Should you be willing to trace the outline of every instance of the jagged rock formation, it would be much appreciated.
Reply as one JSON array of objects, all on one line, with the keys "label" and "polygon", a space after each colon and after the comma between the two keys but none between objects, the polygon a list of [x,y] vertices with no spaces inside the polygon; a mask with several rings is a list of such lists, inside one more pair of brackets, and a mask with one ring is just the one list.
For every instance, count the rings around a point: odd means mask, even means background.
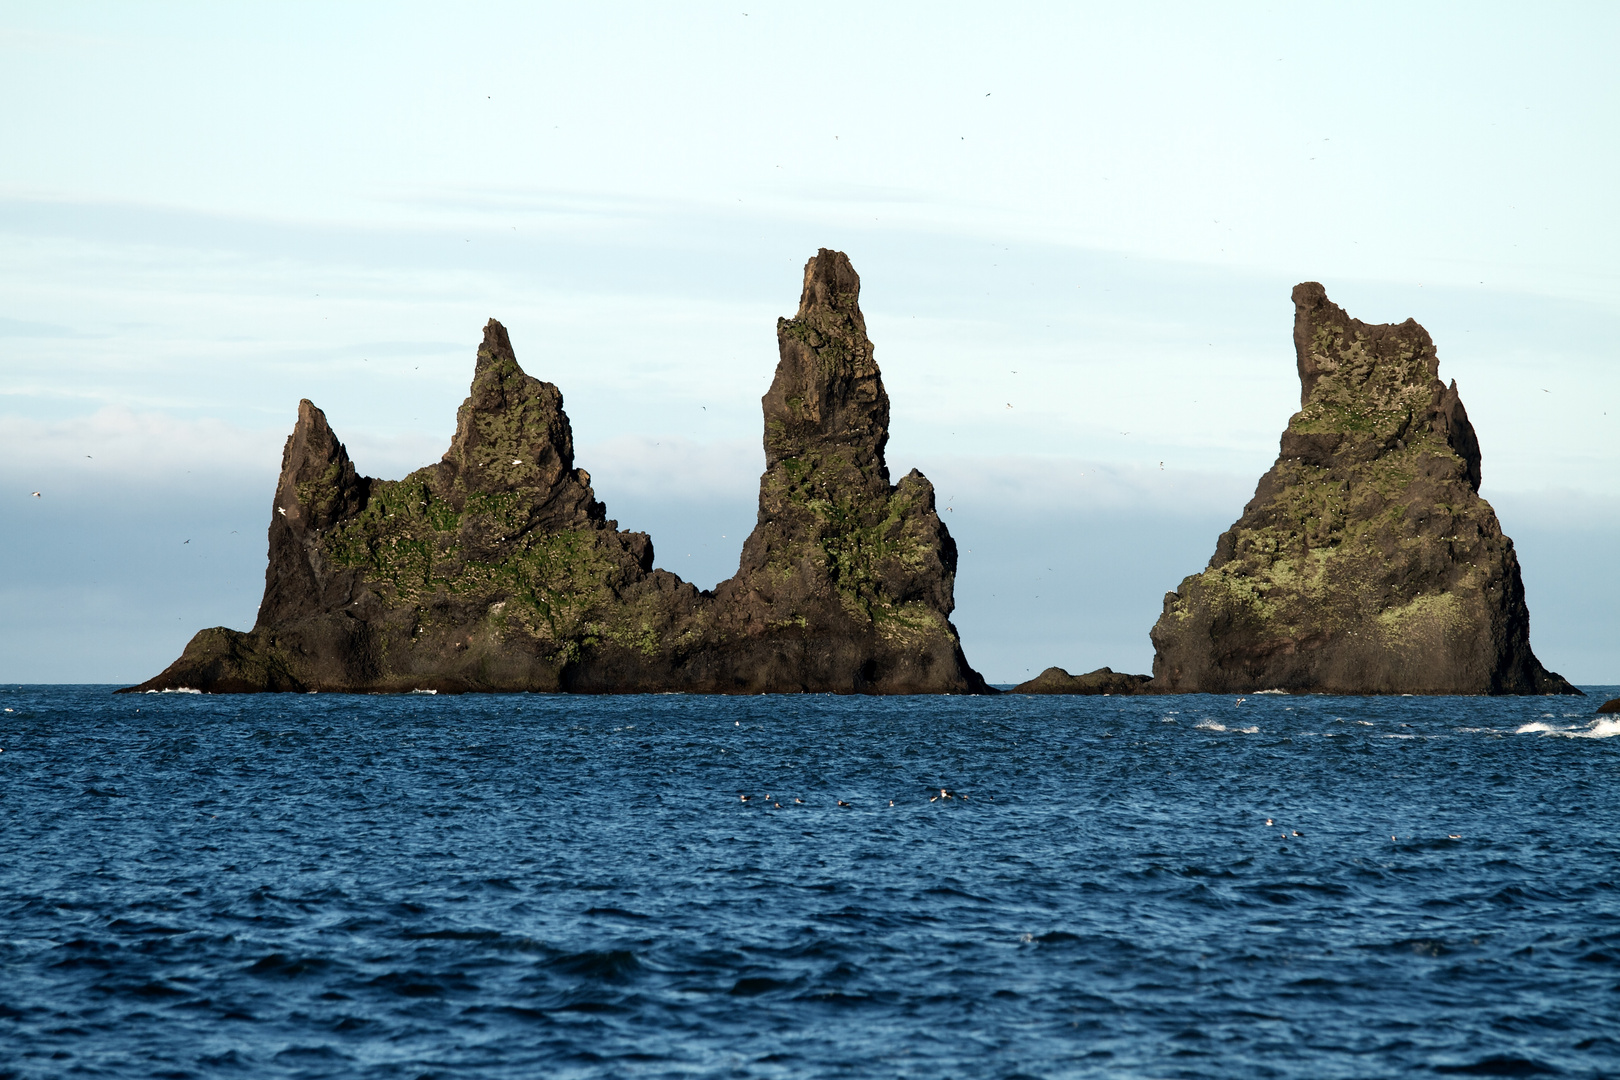
[{"label": "jagged rock formation", "polygon": [[984,692],[987,686],[966,661],[950,618],[958,552],[935,509],[933,486],[915,470],[891,486],[884,458],[890,408],[858,304],[859,280],[844,254],[824,249],[807,264],[798,314],[778,321],[779,364],[764,403],[766,460],[757,526],[744,545],[738,574],[707,593],[653,566],[653,543],[644,533],[620,531],[593,495],[588,474],[574,467],[571,431],[558,389],[521,371],[503,326],[490,320],[451,447],[440,462],[392,483],[359,476],[320,410],[305,400],[285,449],[272,517],[266,588],[254,630],[204,629],[166,671],[133,690],[191,688],[214,692],[322,691],[845,692],[894,693]]},{"label": "jagged rock formation", "polygon": [[1276,688],[1295,692],[1465,694],[1580,693],[1537,661],[1529,646],[1529,620],[1517,558],[1490,505],[1479,496],[1481,450],[1455,387],[1439,381],[1436,351],[1429,334],[1414,321],[1372,326],[1348,317],[1315,282],[1296,286],[1294,340],[1303,402],[1282,436],[1280,456],[1233,527],[1221,536],[1208,567],[1168,595],[1154,630],[1154,692],[1244,692]]},{"label": "jagged rock formation", "polygon": [[1064,669],[1056,666],[1046,669],[1036,677],[1012,688],[1008,693],[1043,695],[1129,695],[1146,693],[1151,680],[1149,676],[1114,672],[1107,666],[1079,676],[1072,675]]}]

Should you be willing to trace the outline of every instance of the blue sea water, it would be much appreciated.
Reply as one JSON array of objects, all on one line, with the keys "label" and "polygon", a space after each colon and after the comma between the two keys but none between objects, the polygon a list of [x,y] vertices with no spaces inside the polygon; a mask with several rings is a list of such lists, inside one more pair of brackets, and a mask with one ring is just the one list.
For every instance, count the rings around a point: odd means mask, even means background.
[{"label": "blue sea water", "polygon": [[2,687],[0,704],[0,1077],[1349,1077],[1427,1075],[1620,1076],[1620,718],[1592,714],[1611,687],[1583,699],[1249,697],[1083,698],[112,696],[105,687]]}]

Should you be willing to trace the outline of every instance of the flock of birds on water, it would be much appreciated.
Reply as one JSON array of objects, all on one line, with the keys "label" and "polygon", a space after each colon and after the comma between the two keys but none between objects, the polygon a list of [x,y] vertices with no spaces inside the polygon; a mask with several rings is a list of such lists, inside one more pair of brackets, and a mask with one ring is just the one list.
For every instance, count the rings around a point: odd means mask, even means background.
[{"label": "flock of birds on water", "polygon": [[[739,795],[740,802],[745,805],[760,805],[773,809],[784,809],[783,803],[768,793],[760,800],[755,800],[753,796],[746,794]],[[937,795],[931,795],[928,800],[930,804],[944,800],[956,800],[964,803],[968,801],[968,795],[940,788]],[[836,807],[849,808],[854,804],[842,799],[835,799]],[[803,798],[796,797],[792,800],[794,805],[808,805]],[[887,802],[890,807],[896,806],[896,801],[891,799]]]}]

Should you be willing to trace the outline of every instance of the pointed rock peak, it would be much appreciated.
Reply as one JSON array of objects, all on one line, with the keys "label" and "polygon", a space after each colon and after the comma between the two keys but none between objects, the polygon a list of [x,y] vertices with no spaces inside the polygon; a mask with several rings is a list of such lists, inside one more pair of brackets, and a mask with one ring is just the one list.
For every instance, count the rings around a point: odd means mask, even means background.
[{"label": "pointed rock peak", "polygon": [[1284,448],[1310,462],[1323,463],[1331,456],[1347,462],[1359,456],[1377,456],[1418,442],[1426,431],[1438,435],[1461,460],[1470,484],[1477,491],[1481,475],[1480,447],[1454,383],[1448,389],[1438,377],[1438,355],[1429,333],[1411,318],[1400,324],[1368,324],[1352,318],[1329,300],[1321,284],[1307,281],[1292,290],[1296,311],[1294,341],[1302,390],[1301,411],[1291,419]]},{"label": "pointed rock peak", "polygon": [[276,515],[289,523],[323,529],[339,517],[351,512],[364,502],[366,481],[358,476],[345,448],[332,430],[323,411],[306,398],[299,402],[297,422],[284,447],[282,470],[276,497]]},{"label": "pointed rock peak", "polygon": [[551,386],[526,374],[518,363],[506,328],[495,319],[490,319],[485,326],[482,340],[477,350],[474,374],[465,406],[486,411],[507,409],[515,402],[532,396],[536,388]]},{"label": "pointed rock peak", "polygon": [[1308,405],[1324,377],[1328,382],[1323,388],[1325,398],[1384,396],[1419,386],[1427,390],[1436,377],[1438,363],[1432,339],[1424,328],[1411,319],[1399,324],[1369,324],[1350,318],[1342,308],[1330,301],[1321,283],[1305,282],[1295,286],[1292,296],[1295,307],[1294,343],[1301,384],[1301,405]]},{"label": "pointed rock peak", "polygon": [[293,475],[302,477],[312,472],[320,472],[336,462],[348,463],[348,457],[345,448],[332,431],[324,412],[307,399],[301,399],[298,408],[298,416],[294,428],[285,445],[282,468],[283,476]]},{"label": "pointed rock peak", "polygon": [[515,354],[512,348],[507,330],[500,322],[492,318],[485,325],[483,340],[478,350],[475,371],[475,378],[492,367],[510,367],[517,368]]},{"label": "pointed rock peak", "polygon": [[762,402],[766,422],[765,445],[768,469],[784,458],[798,458],[838,445],[851,453],[845,455],[858,470],[888,480],[883,458],[889,419],[889,404],[859,306],[859,278],[845,253],[822,248],[806,265],[800,305],[796,318],[779,320],[777,330],[780,357],[773,382]]},{"label": "pointed rock peak", "polygon": [[842,314],[850,318],[864,335],[864,322],[858,305],[860,280],[847,255],[842,252],[823,248],[806,263],[801,298],[796,318],[804,321],[821,312]]},{"label": "pointed rock peak", "polygon": [[518,364],[505,326],[491,318],[484,329],[469,394],[457,413],[457,430],[443,460],[454,464],[470,486],[486,491],[534,488],[550,489],[572,475],[573,451],[570,423],[563,409],[563,397],[556,386],[526,374]]}]

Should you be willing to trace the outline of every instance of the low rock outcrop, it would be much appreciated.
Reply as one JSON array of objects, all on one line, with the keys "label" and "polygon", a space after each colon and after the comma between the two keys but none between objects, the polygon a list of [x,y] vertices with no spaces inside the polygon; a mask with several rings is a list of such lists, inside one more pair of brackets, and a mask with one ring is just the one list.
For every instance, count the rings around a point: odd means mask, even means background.
[{"label": "low rock outcrop", "polygon": [[1620,713],[1620,698],[1607,700],[1597,708],[1597,712],[1601,714],[1611,714]]},{"label": "low rock outcrop", "polygon": [[1152,631],[1154,692],[1245,692],[1266,689],[1325,693],[1516,694],[1580,693],[1562,678],[1545,670],[1530,650],[1528,613],[1516,554],[1489,504],[1480,496],[1481,450],[1456,389],[1439,381],[1436,351],[1429,334],[1412,319],[1398,325],[1370,325],[1348,317],[1315,282],[1294,288],[1296,358],[1302,385],[1301,406],[1282,436],[1279,456],[1234,526],[1220,537],[1208,567],[1166,596],[1162,614]]},{"label": "low rock outcrop", "polygon": [[958,551],[936,511],[932,484],[915,470],[891,485],[885,459],[890,407],[858,304],[859,279],[845,255],[824,249],[807,264],[798,315],[778,321],[779,364],[764,403],[766,463],[757,525],[743,547],[738,574],[706,593],[653,565],[653,544],[645,533],[620,531],[593,494],[588,473],[575,468],[571,430],[559,389],[520,370],[504,327],[490,320],[450,448],[441,461],[393,482],[360,476],[320,410],[304,400],[284,454],[271,520],[266,588],[254,629],[245,633],[217,627],[198,633],[171,667],[132,691],[190,688],[211,692],[302,691],[855,692],[882,693],[985,692],[986,684],[967,663],[950,620]]},{"label": "low rock outcrop", "polygon": [[1110,667],[1104,667],[1079,676],[1072,675],[1064,669],[1056,666],[1046,669],[1036,677],[1014,687],[1008,692],[1013,694],[1098,695],[1128,695],[1146,693],[1151,682],[1150,676],[1115,673]]}]

